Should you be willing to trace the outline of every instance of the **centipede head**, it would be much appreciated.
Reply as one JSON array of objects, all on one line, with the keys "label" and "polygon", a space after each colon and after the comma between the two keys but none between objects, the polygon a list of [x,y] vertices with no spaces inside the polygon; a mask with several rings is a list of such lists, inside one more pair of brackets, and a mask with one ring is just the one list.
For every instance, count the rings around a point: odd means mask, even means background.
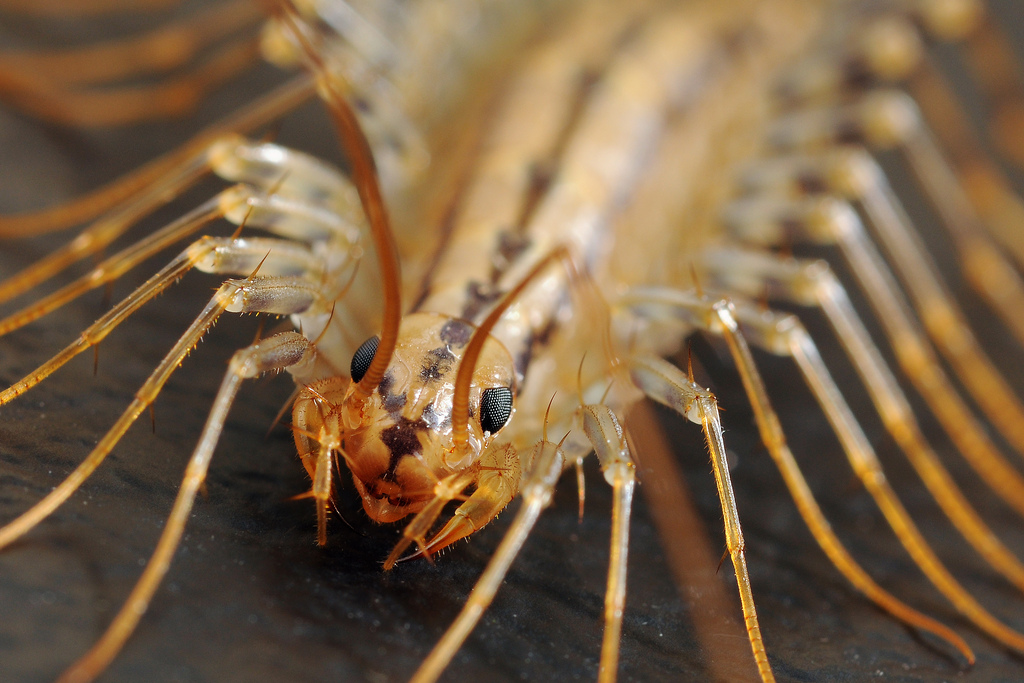
[{"label": "centipede head", "polygon": [[319,384],[329,384],[329,379],[305,390],[296,403],[294,414],[297,444],[301,454],[317,451],[310,435],[326,432],[321,438],[336,438],[368,516],[381,523],[397,521],[422,509],[434,496],[434,485],[447,475],[475,467],[483,451],[511,415],[514,375],[513,360],[503,344],[489,338],[474,369],[471,396],[469,440],[466,448],[457,449],[452,438],[452,405],[455,377],[466,346],[475,330],[469,323],[436,314],[419,313],[404,318],[396,348],[381,382],[368,398],[358,396],[354,387],[376,354],[376,337],[366,341],[352,358],[352,382],[344,382],[344,395],[339,395],[340,383],[330,384],[333,396],[324,396]]}]

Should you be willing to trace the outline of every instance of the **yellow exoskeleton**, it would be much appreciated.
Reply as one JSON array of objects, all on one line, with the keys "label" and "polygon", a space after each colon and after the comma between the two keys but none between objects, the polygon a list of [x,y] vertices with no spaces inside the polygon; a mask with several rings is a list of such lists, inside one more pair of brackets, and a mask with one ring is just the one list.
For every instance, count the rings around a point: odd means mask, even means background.
[{"label": "yellow exoskeleton", "polygon": [[[581,678],[763,680],[915,671],[922,680],[958,674],[1012,678],[1020,664],[1002,650],[1024,651],[1017,605],[1024,580],[1014,514],[1024,512],[1024,476],[1013,453],[1024,445],[1024,410],[1011,385],[1021,331],[1020,200],[1006,170],[1020,151],[1016,125],[1024,93],[995,14],[971,0],[884,2],[485,2],[321,3],[269,6],[272,17],[256,39],[253,5],[239,2],[184,9],[135,41],[109,38],[93,51],[0,54],[10,108],[66,126],[117,126],[181,113],[262,54],[305,71],[140,171],[57,209],[0,219],[0,234],[17,238],[82,225],[74,239],[33,243],[5,254],[0,296],[10,307],[0,326],[13,348],[6,366],[3,526],[4,678],[69,680],[436,679],[446,670],[487,680]],[[268,447],[240,434],[239,423],[267,425],[289,389],[257,402],[265,411],[227,417],[247,378],[283,370],[295,379],[285,435]],[[174,372],[211,327],[235,313],[267,313],[292,323],[249,331],[228,363],[207,360],[191,382]],[[47,149],[76,157],[157,129],[58,135],[11,114],[12,149],[35,144],[32,168],[46,169]],[[708,453],[726,537],[710,544],[693,531],[677,462],[708,480]],[[984,127],[972,127],[934,59],[943,48],[976,72],[979,95],[992,108]],[[660,402],[702,428],[705,440],[667,458],[642,398]],[[191,285],[195,310],[147,319],[150,300],[196,270],[214,274],[215,289]],[[947,228],[957,266],[938,268],[921,243]],[[678,350],[697,331],[714,340],[696,375]],[[261,450],[290,451],[294,442],[303,468],[263,469]],[[800,377],[810,390],[804,407],[780,409],[779,389]],[[182,446],[198,434],[198,443],[168,519]],[[829,325],[805,326],[776,305],[817,308]],[[320,158],[338,133],[346,150],[347,176]],[[318,548],[288,540],[315,508]],[[985,335],[973,334],[962,301],[990,309]],[[769,353],[787,358],[788,369],[765,384],[758,369]],[[9,186],[51,191],[12,161]],[[117,286],[100,308],[69,304],[85,292]],[[229,449],[236,476],[207,469],[215,449]],[[648,493],[649,512],[630,520],[635,481]],[[226,529],[201,509],[233,499]],[[151,407],[157,437],[127,431]],[[696,601],[690,632],[672,585]],[[805,552],[800,516],[824,551]],[[845,546],[851,516],[870,533]],[[122,415],[106,435],[91,413]],[[837,278],[821,255],[849,266],[849,277]],[[315,136],[289,129],[320,115]],[[949,297],[950,280],[971,285],[966,297]],[[417,561],[468,537],[434,564]],[[173,206],[127,234],[134,224],[173,199]],[[905,624],[885,619],[849,585]],[[742,608],[723,591],[736,577]],[[103,12],[103,2],[82,2],[78,13]],[[157,264],[120,290],[143,261]],[[166,35],[191,38],[195,54]],[[891,527],[900,544],[876,540]],[[193,593],[191,577],[215,590]],[[52,455],[67,440],[75,454]]]}]

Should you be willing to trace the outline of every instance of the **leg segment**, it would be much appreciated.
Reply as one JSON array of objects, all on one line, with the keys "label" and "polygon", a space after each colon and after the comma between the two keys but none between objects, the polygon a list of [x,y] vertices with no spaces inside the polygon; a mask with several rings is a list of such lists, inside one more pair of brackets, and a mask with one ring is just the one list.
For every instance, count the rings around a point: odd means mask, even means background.
[{"label": "leg segment", "polygon": [[213,142],[230,132],[246,133],[277,119],[309,99],[314,93],[312,77],[303,75],[282,86],[256,102],[216,123],[198,134],[178,149],[150,162],[133,172],[109,184],[61,206],[36,212],[10,216],[0,216],[0,238],[24,237],[62,230],[97,217],[128,201],[137,194],[158,195],[156,188],[166,182],[168,176],[174,177],[190,164],[191,159],[200,157]]},{"label": "leg segment", "polygon": [[196,496],[203,484],[214,449],[219,439],[229,410],[243,380],[259,376],[264,373],[309,361],[315,350],[308,340],[294,332],[287,332],[257,343],[235,354],[216,397],[198,444],[188,463],[182,485],[157,546],[141,577],[115,618],[99,641],[58,679],[62,683],[84,683],[92,680],[107,667],[123,646],[147,608],[152,597],[168,570],[181,538]]},{"label": "leg segment", "polygon": [[843,445],[853,468],[882,511],[893,530],[915,562],[930,580],[961,613],[996,640],[1019,651],[1024,651],[1024,636],[996,619],[975,600],[953,577],[933,552],[888,483],[877,457],[827,371],[812,340],[794,316],[788,315],[776,317],[752,307],[739,310],[738,317],[748,328],[757,344],[778,353],[783,349],[785,354],[793,357]]},{"label": "leg segment", "polygon": [[724,337],[739,371],[749,400],[753,408],[761,437],[780,472],[802,517],[821,548],[837,568],[857,589],[883,609],[909,625],[932,633],[957,648],[970,663],[975,657],[964,641],[947,627],[911,608],[880,587],[856,562],[835,535],[813,496],[788,445],[744,337],[739,330],[732,305],[726,300],[713,300],[690,293],[660,289],[641,289],[627,294],[620,303],[649,318],[681,318],[689,325]]},{"label": "leg segment", "polygon": [[491,603],[512,562],[524,543],[543,509],[549,505],[557,480],[563,469],[565,458],[560,447],[552,442],[541,441],[526,456],[523,463],[523,470],[528,473],[521,487],[523,502],[504,538],[471,593],[455,621],[419,668],[410,683],[431,683],[437,679],[479,620],[487,606]]},{"label": "leg segment", "polygon": [[[827,202],[774,204],[755,199],[734,212],[728,223],[733,231],[747,241],[774,243],[784,222],[789,237],[839,245],[888,336],[898,362],[966,459],[995,492],[1024,516],[1024,479],[1003,457],[955,389],[932,350],[886,264],[865,233],[857,215],[848,206]],[[869,342],[856,317],[837,282],[819,265],[802,269],[761,254],[729,250],[704,254],[705,273],[728,290],[739,291],[752,298],[763,293],[764,283],[776,284],[771,293],[803,305],[821,305],[846,346],[860,339]],[[877,373],[864,379],[869,387],[890,387],[885,393],[896,397],[899,385]],[[878,353],[858,346],[847,351],[859,368]],[[911,414],[905,405],[880,407],[884,421]],[[742,260],[750,276],[742,281],[731,276],[736,259]],[[893,433],[901,444],[909,437],[900,418]],[[761,217],[754,224],[748,219],[759,211]],[[880,360],[871,364],[884,369]]]},{"label": "leg segment", "polygon": [[[814,158],[793,158],[770,162],[752,170],[744,179],[748,189],[779,189],[780,185],[826,188],[857,200],[862,204],[890,254],[931,337],[946,356],[973,398],[1017,451],[1024,454],[1024,407],[982,351],[975,337],[939,277],[937,269],[928,257],[918,237],[910,231],[908,220],[877,164],[861,150],[844,150],[832,155]],[[909,376],[921,375],[924,358],[918,349],[909,349],[904,345],[919,338],[914,335],[900,335],[894,345],[903,365]],[[863,286],[872,299],[891,297],[888,289],[875,291],[883,284],[874,271],[864,272],[859,263],[854,273],[860,278],[875,277],[875,283]],[[859,224],[844,219],[844,230],[849,228],[848,237],[867,243],[866,237],[857,238],[854,234]],[[908,316],[901,315],[893,320],[902,323]],[[889,324],[887,317],[882,315],[882,323]]]},{"label": "leg segment", "polygon": [[[128,409],[88,456],[69,477],[30,510],[0,530],[0,547],[5,546],[28,531],[65,501],[99,465],[141,413],[153,402],[169,377],[223,312],[255,313],[264,312],[286,315],[318,308],[329,310],[331,305],[315,283],[301,276],[254,276],[242,280],[231,280],[224,284],[138,392]],[[115,327],[143,304],[168,286],[196,263],[214,253],[219,241],[210,239],[197,243],[87,330],[61,353],[0,395],[0,402],[6,402],[26,391],[76,355],[99,342]],[[306,370],[313,379],[318,373],[315,367]]]},{"label": "leg segment", "polygon": [[635,357],[629,361],[629,371],[634,383],[650,398],[671,408],[689,420],[702,425],[710,452],[725,522],[726,541],[736,574],[747,632],[760,676],[765,683],[775,680],[766,654],[757,619],[744,552],[744,543],[730,477],[716,400],[711,393],[695,384],[671,364],[657,357]]},{"label": "leg segment", "polygon": [[599,683],[614,683],[617,675],[623,613],[625,602],[629,528],[632,502],[636,479],[635,466],[622,428],[614,413],[605,405],[587,405],[580,408],[579,415],[585,434],[594,447],[606,479],[613,489],[612,531],[608,578],[606,591],[604,619],[605,623],[598,679]]}]

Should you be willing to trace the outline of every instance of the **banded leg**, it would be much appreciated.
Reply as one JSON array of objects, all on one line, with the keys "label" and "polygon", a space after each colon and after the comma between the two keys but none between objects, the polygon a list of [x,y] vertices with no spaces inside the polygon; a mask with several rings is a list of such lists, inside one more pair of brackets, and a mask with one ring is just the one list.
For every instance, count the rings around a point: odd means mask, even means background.
[{"label": "banded leg", "polygon": [[618,303],[646,319],[679,319],[690,327],[724,337],[738,369],[748,398],[753,408],[761,438],[780,472],[801,515],[818,544],[836,567],[854,587],[884,610],[913,627],[930,632],[954,646],[972,664],[974,660],[973,653],[963,640],[947,627],[911,608],[880,587],[856,562],[835,535],[813,495],[790,449],[744,336],[740,333],[733,306],[727,299],[714,300],[692,293],[661,289],[637,289],[625,295]]},{"label": "banded leg", "polygon": [[[225,191],[185,217],[154,233],[97,266],[78,282],[36,304],[41,314],[45,304],[50,310],[88,287],[108,283],[146,258],[217,217],[223,216],[234,222],[309,241],[323,240],[338,234],[353,240],[351,235],[362,222],[354,189],[340,173],[328,165],[307,155],[271,143],[254,143],[235,135],[223,135],[160,181],[139,194],[135,199],[92,224],[66,245],[0,284],[0,303],[21,294],[87,256],[95,255],[123,234],[139,220],[174,198],[208,171],[212,171],[224,179],[258,188],[273,197],[263,202],[257,198],[258,190],[245,188]],[[7,331],[21,313],[0,323],[0,329]],[[283,216],[268,217],[273,212],[298,214],[290,221]],[[336,217],[316,208],[325,207]]]}]

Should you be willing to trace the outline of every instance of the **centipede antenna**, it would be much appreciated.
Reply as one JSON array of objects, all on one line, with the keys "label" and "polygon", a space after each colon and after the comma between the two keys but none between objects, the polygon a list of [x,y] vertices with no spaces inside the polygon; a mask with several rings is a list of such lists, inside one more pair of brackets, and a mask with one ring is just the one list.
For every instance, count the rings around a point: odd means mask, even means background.
[{"label": "centipede antenna", "polygon": [[325,99],[330,114],[352,165],[352,176],[368,221],[380,264],[384,299],[383,324],[377,351],[367,371],[356,387],[357,395],[365,400],[379,384],[389,363],[397,342],[401,313],[400,288],[400,265],[387,211],[381,192],[371,148],[355,113],[338,89],[336,82],[323,60],[299,26],[299,19],[293,6],[287,2],[279,6],[278,14],[300,46],[310,68],[316,76],[321,96]]},{"label": "centipede antenna", "polygon": [[469,394],[472,382],[472,374],[484,345],[491,331],[514,301],[539,275],[555,261],[561,261],[569,269],[573,270],[567,248],[561,244],[537,263],[525,277],[498,302],[474,333],[466,347],[456,377],[452,402],[452,438],[456,449],[464,448],[468,440],[469,404]]}]

